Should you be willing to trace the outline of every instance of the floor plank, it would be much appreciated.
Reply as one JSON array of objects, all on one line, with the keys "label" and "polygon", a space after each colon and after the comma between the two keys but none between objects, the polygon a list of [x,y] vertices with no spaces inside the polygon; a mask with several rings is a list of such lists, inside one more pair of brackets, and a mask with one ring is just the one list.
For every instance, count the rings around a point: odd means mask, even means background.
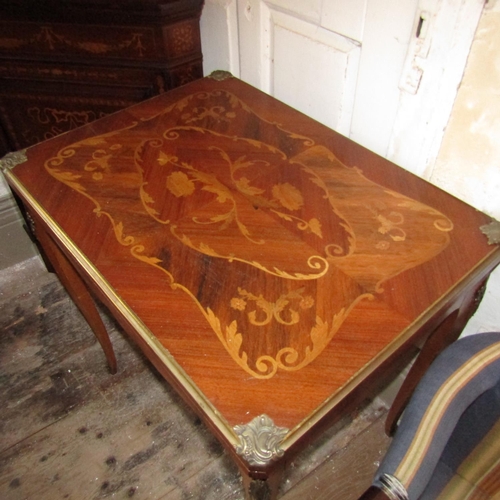
[{"label": "floor plank", "polygon": [[283,496],[282,500],[356,500],[366,489],[390,443],[390,439],[384,433],[385,415],[384,414],[363,431],[348,442],[346,446],[327,459]]}]

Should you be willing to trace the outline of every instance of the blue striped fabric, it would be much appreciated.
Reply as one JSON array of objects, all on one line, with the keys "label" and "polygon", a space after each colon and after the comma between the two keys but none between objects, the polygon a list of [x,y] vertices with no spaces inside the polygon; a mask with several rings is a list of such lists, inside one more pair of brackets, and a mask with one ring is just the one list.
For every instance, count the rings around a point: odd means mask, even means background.
[{"label": "blue striped fabric", "polygon": [[[397,432],[385,457],[377,472],[374,485],[389,478],[405,490],[410,500],[434,500],[442,494],[442,500],[465,500],[464,496],[450,496],[449,485],[466,458],[474,455],[476,448],[482,443],[481,456],[486,457],[490,452],[494,457],[497,440],[493,443],[488,437],[500,418],[500,333],[493,332],[474,335],[460,339],[445,350],[434,362],[419,384],[404,414]],[[475,492],[468,498],[482,498],[480,490]],[[394,499],[405,498],[404,493],[394,493]],[[481,463],[476,452],[474,463]],[[467,489],[462,483],[460,495]],[[490,472],[490,483],[496,483]]]}]

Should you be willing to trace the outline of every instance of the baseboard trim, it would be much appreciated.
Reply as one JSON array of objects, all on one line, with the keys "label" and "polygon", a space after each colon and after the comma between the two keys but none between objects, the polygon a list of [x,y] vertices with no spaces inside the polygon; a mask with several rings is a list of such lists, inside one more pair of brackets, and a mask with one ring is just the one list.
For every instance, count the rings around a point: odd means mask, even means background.
[{"label": "baseboard trim", "polygon": [[28,236],[24,228],[24,221],[12,195],[8,194],[0,197],[0,270],[10,267],[34,256],[38,254],[37,249]]}]

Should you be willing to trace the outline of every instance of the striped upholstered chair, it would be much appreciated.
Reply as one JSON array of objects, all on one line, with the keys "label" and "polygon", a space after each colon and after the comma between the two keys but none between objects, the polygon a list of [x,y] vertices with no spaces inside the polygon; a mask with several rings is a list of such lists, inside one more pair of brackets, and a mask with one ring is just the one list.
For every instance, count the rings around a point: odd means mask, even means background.
[{"label": "striped upholstered chair", "polygon": [[473,500],[500,499],[500,333],[493,332],[474,335],[460,339],[446,349],[434,362],[419,384],[403,416],[389,449],[376,474],[373,484],[359,500],[435,500]]}]

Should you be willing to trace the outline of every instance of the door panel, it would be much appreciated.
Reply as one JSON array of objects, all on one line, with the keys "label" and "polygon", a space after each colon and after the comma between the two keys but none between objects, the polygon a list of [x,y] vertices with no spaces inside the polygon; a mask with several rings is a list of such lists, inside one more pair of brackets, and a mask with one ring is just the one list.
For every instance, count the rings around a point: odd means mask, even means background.
[{"label": "door panel", "polygon": [[[270,49],[267,58],[270,64],[270,71],[263,71],[269,80],[263,83],[264,88],[278,99],[296,108],[315,119],[345,134],[349,133],[357,74],[360,49],[359,44],[315,25],[280,12],[268,9],[269,36],[267,45]],[[323,99],[316,99],[319,94],[324,94]],[[311,52],[315,54],[314,58],[310,57]]]},{"label": "door panel", "polygon": [[[206,0],[201,22],[206,73],[216,69],[227,69],[235,75],[351,138],[362,145],[420,175],[431,169],[465,65],[484,0]],[[420,43],[425,45],[425,51],[411,52]],[[217,22],[208,22],[216,12],[219,17]]]},{"label": "door panel", "polygon": [[241,78],[334,129],[355,139],[381,154],[386,153],[399,97],[399,79],[409,41],[418,0],[331,0],[324,2],[317,0],[237,0]]},{"label": "door panel", "polygon": [[365,22],[365,17],[367,4],[367,0],[330,0],[323,3],[321,19],[321,24],[324,28],[362,43],[363,37],[363,33]]},{"label": "door panel", "polygon": [[406,55],[414,29],[418,0],[368,0],[365,15],[365,22],[359,72],[350,138],[381,155],[386,157],[399,101],[400,91],[399,86],[401,73],[403,69]]}]

